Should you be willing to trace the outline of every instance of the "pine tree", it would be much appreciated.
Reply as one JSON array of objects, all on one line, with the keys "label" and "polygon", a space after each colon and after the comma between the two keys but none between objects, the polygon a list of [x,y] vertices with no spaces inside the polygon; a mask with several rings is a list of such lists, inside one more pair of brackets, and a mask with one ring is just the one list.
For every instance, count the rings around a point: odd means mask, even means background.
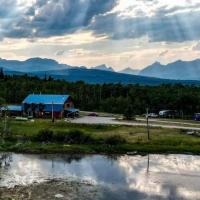
[{"label": "pine tree", "polygon": [[47,79],[47,74],[45,73],[44,80],[46,83]]},{"label": "pine tree", "polygon": [[134,119],[135,118],[134,115],[134,111],[132,106],[130,105],[128,105],[128,106],[124,113],[124,118],[128,120]]},{"label": "pine tree", "polygon": [[0,79],[3,79],[4,77],[4,75],[3,68],[0,68]]}]

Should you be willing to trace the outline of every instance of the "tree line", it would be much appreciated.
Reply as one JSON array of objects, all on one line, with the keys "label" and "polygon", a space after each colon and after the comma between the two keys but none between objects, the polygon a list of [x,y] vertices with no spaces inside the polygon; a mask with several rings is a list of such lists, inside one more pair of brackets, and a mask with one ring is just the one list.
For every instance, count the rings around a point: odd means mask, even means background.
[{"label": "tree line", "polygon": [[144,114],[148,106],[150,112],[159,112],[160,110],[167,109],[180,111],[186,115],[192,115],[197,112],[200,112],[200,87],[192,85],[191,86],[178,84],[172,85],[148,86],[138,85],[108,84],[88,84],[81,81],[75,82],[67,82],[63,80],[55,80],[51,77],[41,79],[37,77],[30,77],[27,75],[19,76],[15,75],[11,76],[4,75],[2,71],[0,71],[0,104],[20,104],[27,95],[33,93],[37,94],[41,93],[46,94],[68,94],[73,97],[76,107],[82,110],[116,113],[124,113],[131,110],[136,114]]}]

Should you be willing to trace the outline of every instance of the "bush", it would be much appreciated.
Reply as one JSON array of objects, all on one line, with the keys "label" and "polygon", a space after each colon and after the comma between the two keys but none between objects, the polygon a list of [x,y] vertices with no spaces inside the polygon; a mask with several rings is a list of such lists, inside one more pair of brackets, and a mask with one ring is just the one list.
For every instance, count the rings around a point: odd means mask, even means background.
[{"label": "bush", "polygon": [[54,134],[52,130],[46,129],[44,129],[40,131],[39,132],[35,137],[35,140],[41,142],[51,142],[53,139],[53,134]]},{"label": "bush", "polygon": [[92,142],[93,140],[91,136],[83,132],[84,131],[73,129],[75,130],[70,130],[67,134],[65,138],[65,142],[71,144],[87,144]]},{"label": "bush", "polygon": [[88,144],[93,142],[94,141],[92,137],[89,135],[80,130],[76,129],[72,129],[74,130],[65,131],[65,132],[60,131],[53,134],[53,141],[55,142],[71,144]]},{"label": "bush", "polygon": [[130,104],[126,109],[124,113],[124,119],[129,120],[133,120],[131,119],[135,120],[134,111],[132,106]]},{"label": "bush", "polygon": [[126,143],[126,140],[122,137],[119,135],[113,135],[115,136],[111,136],[105,139],[105,144],[112,145],[117,145]]},{"label": "bush", "polygon": [[53,141],[56,142],[60,143],[64,143],[66,136],[68,133],[69,132],[59,131],[53,134]]}]

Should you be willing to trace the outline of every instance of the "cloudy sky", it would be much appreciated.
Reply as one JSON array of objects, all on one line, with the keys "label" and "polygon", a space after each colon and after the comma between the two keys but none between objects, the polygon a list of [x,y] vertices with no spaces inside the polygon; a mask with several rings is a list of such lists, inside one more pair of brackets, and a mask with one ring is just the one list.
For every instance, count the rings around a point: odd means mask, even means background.
[{"label": "cloudy sky", "polygon": [[95,0],[0,0],[0,58],[24,60],[31,57],[42,57],[55,59],[60,62],[76,66],[84,65],[90,67],[105,63],[117,70],[127,67],[131,67],[134,69],[140,69],[156,61],[158,61],[164,64],[180,59],[185,60],[192,60],[200,57],[200,0]]}]

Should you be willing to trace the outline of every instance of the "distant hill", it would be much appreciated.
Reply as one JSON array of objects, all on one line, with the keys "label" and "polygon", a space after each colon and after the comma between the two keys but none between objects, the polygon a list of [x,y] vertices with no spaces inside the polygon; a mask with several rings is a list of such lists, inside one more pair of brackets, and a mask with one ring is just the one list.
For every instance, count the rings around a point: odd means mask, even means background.
[{"label": "distant hill", "polygon": [[[50,76],[58,80],[63,80],[71,82],[82,81],[93,84],[98,84],[111,83],[115,84],[119,83],[124,84],[131,84],[150,85],[171,84],[176,84],[178,83],[191,85],[192,84],[196,85],[200,85],[200,81],[175,80],[163,79],[133,75],[124,74],[115,72],[105,71],[92,69],[76,68],[69,68],[71,69],[59,70],[42,71],[36,72],[29,72],[28,75],[31,76],[37,76],[41,78],[43,78],[46,76]],[[26,73],[18,72],[13,72],[9,71],[10,76],[11,74],[22,75]]]},{"label": "distant hill", "polygon": [[113,68],[106,66],[108,65],[102,64],[103,65],[99,65],[91,68],[94,69],[98,70],[109,71],[114,72]]},{"label": "distant hill", "polygon": [[60,64],[56,61],[51,59],[37,58],[32,58],[24,61],[12,60],[0,59],[0,66],[8,71],[28,72],[29,72],[49,70],[57,70],[64,69],[72,67],[71,66],[63,64]]},{"label": "distant hill", "polygon": [[189,61],[183,61],[179,60],[175,62],[165,65],[160,64],[162,63],[156,62],[151,65],[140,71],[139,75],[151,77],[163,78],[168,79],[187,80],[200,80],[200,59],[195,59],[197,60]]},{"label": "distant hill", "polygon": [[138,75],[140,71],[140,70],[133,69],[129,67],[124,69],[118,72],[121,73],[134,75]]},{"label": "distant hill", "polygon": [[[54,60],[48,59],[37,58],[33,58],[25,61],[9,61],[4,59],[0,59],[0,67],[4,67],[5,73],[11,75],[20,75],[27,74],[30,76],[37,76],[44,79],[45,76],[51,76],[55,79],[59,79],[73,82],[78,81],[83,81],[87,83],[93,83],[97,84],[110,83],[135,84],[148,85],[173,84],[178,83],[187,84],[191,84],[200,85],[200,81],[175,80],[155,78],[154,77],[147,77],[139,75],[134,75],[115,72],[111,69],[105,65],[95,67],[97,68],[88,69],[84,66],[80,67],[74,67],[64,64],[60,64]],[[150,67],[143,71],[144,74],[149,74],[149,70],[152,76],[154,76],[157,70],[159,71],[163,66],[158,62]],[[168,78],[174,78],[173,76]]]}]

